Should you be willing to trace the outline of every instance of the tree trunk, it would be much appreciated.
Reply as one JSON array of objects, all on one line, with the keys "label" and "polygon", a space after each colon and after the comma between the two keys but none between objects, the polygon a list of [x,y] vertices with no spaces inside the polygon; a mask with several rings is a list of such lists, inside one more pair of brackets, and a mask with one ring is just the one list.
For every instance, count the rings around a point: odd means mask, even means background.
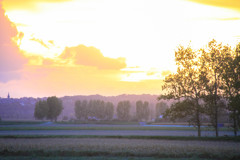
[{"label": "tree trunk", "polygon": [[196,98],[196,104],[197,108],[196,113],[196,123],[198,131],[198,137],[201,137],[201,126],[200,113],[200,106],[198,100],[198,98]]},{"label": "tree trunk", "polygon": [[233,125],[234,131],[234,136],[237,136],[237,132],[238,128],[237,123],[237,119],[236,110],[234,110],[234,111],[233,115],[234,113],[233,118],[233,123],[234,121]]},{"label": "tree trunk", "polygon": [[218,137],[218,114],[217,99],[217,84],[216,71],[215,73],[215,93],[214,100],[215,114],[215,118],[214,116],[215,120],[216,126],[215,125],[216,137]]},{"label": "tree trunk", "polygon": [[[218,131],[218,109],[217,106],[215,106],[215,132],[216,132],[216,137],[218,137],[219,135],[218,133],[219,131]],[[215,104],[216,105],[216,104]]]},{"label": "tree trunk", "polygon": [[197,115],[196,119],[197,117],[196,121],[197,119],[197,125],[198,133],[198,137],[201,137],[201,127],[200,116],[199,109],[199,105],[197,104],[198,105],[197,108],[198,106],[197,111],[196,117]]},{"label": "tree trunk", "polygon": [[198,125],[198,137],[201,137],[201,128],[200,127],[202,126]]}]

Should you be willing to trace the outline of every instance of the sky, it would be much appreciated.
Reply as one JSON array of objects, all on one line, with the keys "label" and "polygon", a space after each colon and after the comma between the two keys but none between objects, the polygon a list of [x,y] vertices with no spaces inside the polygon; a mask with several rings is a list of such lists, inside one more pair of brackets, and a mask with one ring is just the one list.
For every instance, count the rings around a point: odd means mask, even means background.
[{"label": "sky", "polygon": [[26,0],[22,1],[16,0],[0,0],[0,97],[5,98],[9,92],[11,97],[17,98],[22,97],[66,96],[77,95],[86,95],[99,94],[109,96],[123,94],[161,94],[161,87],[165,76],[176,71],[176,66],[174,61],[175,51],[179,45],[190,46],[195,49],[206,47],[207,43],[213,39],[233,47],[240,41],[240,1],[234,0],[170,0],[166,1],[160,0]]}]

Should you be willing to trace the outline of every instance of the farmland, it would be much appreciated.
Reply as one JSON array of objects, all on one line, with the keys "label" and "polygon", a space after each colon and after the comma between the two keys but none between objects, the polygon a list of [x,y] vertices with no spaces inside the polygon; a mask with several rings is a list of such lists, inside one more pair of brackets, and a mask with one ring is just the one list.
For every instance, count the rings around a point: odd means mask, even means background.
[{"label": "farmland", "polygon": [[0,159],[8,160],[21,159],[41,159],[45,160],[54,159],[113,159],[111,160],[128,159],[138,160],[147,159],[154,160],[159,158],[168,160],[177,159],[191,160],[192,159],[227,159],[231,158],[240,159],[240,144],[239,137],[235,138],[231,136],[232,131],[227,128],[222,128],[220,132],[221,137],[217,138],[213,136],[215,132],[210,128],[203,128],[203,137],[199,138],[197,137],[195,128],[191,127],[153,127],[142,126],[135,124],[121,124],[117,125],[113,124],[66,124],[44,123],[4,123],[0,125]]},{"label": "farmland", "polygon": [[137,157],[170,158],[189,158],[193,157],[206,158],[220,159],[233,158],[239,158],[240,146],[240,142],[224,141],[193,141],[171,140],[138,139],[98,138],[30,138],[19,138],[15,139],[11,138],[0,138],[0,151],[1,155],[8,156],[42,156],[53,157],[57,156],[74,157],[90,156],[125,157]]}]

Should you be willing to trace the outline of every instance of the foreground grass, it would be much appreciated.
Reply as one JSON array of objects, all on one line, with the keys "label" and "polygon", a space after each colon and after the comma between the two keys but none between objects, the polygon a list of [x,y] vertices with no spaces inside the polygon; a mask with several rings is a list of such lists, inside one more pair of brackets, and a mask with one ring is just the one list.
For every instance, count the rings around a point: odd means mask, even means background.
[{"label": "foreground grass", "polygon": [[148,139],[107,138],[0,138],[0,155],[3,157],[9,158],[9,156],[22,156],[29,157],[33,156],[38,157],[74,157],[72,158],[81,157],[119,157],[118,159],[126,157],[133,158],[146,157],[154,159],[155,158],[172,158],[215,159],[240,159],[240,143],[231,141],[196,141],[188,140],[190,141],[174,140]]},{"label": "foreground grass", "polygon": [[240,136],[234,137],[203,137],[185,136],[144,136],[136,136],[138,135],[132,136],[128,136],[112,135],[114,136],[107,135],[103,136],[105,135],[0,135],[0,139],[3,138],[3,139],[7,138],[22,139],[30,139],[51,138],[80,138],[78,139],[85,138],[92,138],[111,139],[144,139],[149,140],[147,139],[158,140],[170,140],[189,141],[227,141],[240,142]]},{"label": "foreground grass", "polygon": [[182,158],[178,159],[174,158],[161,158],[161,159],[153,157],[106,157],[102,156],[86,157],[43,157],[27,156],[29,157],[23,156],[19,156],[15,157],[11,156],[5,156],[7,157],[0,156],[0,159],[3,160],[35,160],[33,159],[42,160],[146,160],[144,159],[151,160],[209,160],[211,159],[194,158]]},{"label": "foreground grass", "polygon": [[[193,127],[164,127],[146,126],[119,126],[103,126],[99,125],[101,126],[18,126],[10,127],[0,127],[0,130],[7,130],[11,131],[18,130],[157,130],[182,131],[197,131],[197,129]],[[202,131],[214,131],[214,128],[210,127],[206,127],[202,128]],[[219,128],[219,131],[232,131],[232,129],[230,128],[225,127],[223,128]]]},{"label": "foreground grass", "polygon": [[7,157],[0,156],[0,159],[3,160],[35,160],[33,159],[42,160],[146,160],[144,159],[151,160],[209,160],[211,159],[193,158],[174,158],[162,158],[148,157],[106,157],[102,156],[86,157],[43,157],[27,156],[29,157],[23,156],[19,156],[15,157],[11,156],[5,156]]},{"label": "foreground grass", "polygon": [[72,122],[66,121],[60,121],[58,122],[54,122],[57,124],[101,124],[116,125],[137,125],[140,123],[138,122],[121,121],[76,121]]},{"label": "foreground grass", "polygon": [[44,122],[40,121],[0,121],[0,125],[27,125],[32,124],[30,125],[35,124],[41,124]]}]

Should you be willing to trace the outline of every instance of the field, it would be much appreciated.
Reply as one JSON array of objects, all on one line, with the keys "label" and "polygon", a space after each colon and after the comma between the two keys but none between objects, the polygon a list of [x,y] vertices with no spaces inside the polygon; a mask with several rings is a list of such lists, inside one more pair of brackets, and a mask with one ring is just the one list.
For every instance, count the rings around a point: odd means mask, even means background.
[{"label": "field", "polygon": [[[224,136],[217,138],[210,136],[205,136],[201,138],[194,136],[189,136],[171,135],[171,133],[184,133],[182,134],[197,132],[192,128],[181,128],[175,127],[166,129],[153,127],[148,128],[134,124],[128,125],[124,124],[114,125],[87,125],[76,126],[69,124],[51,124],[45,125],[28,123],[30,124],[19,123],[21,124],[4,124],[0,125],[0,133],[7,133],[0,135],[0,159],[6,160],[37,159],[43,160],[58,159],[70,159],[75,160],[80,159],[99,159],[124,160],[128,159],[139,160],[148,159],[152,160],[159,159],[173,160],[177,159],[188,160],[197,159],[201,160],[210,159],[240,159],[240,137]],[[220,133],[231,133],[227,129],[223,129]],[[153,135],[150,133],[165,133],[163,136],[159,135]],[[43,134],[48,132],[59,133],[63,134]],[[205,132],[214,132],[209,130]],[[75,132],[80,134],[72,134]]]}]

